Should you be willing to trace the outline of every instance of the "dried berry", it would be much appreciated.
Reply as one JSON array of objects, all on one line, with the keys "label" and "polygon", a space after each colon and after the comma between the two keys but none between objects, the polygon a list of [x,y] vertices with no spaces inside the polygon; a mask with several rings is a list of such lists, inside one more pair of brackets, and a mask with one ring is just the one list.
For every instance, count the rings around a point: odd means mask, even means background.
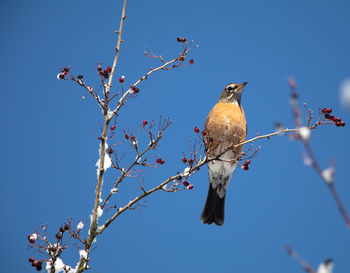
[{"label": "dried berry", "polygon": [[182,160],[183,163],[186,163],[187,162],[187,158],[185,157],[183,157]]},{"label": "dried berry", "polygon": [[177,37],[177,41],[180,42],[185,43],[186,42],[186,38],[181,37]]},{"label": "dried berry", "polygon": [[189,62],[189,64],[193,64],[194,63],[194,59],[190,59]]},{"label": "dried berry", "polygon": [[188,181],[184,181],[183,184],[186,188],[187,187],[189,186],[189,182]]}]

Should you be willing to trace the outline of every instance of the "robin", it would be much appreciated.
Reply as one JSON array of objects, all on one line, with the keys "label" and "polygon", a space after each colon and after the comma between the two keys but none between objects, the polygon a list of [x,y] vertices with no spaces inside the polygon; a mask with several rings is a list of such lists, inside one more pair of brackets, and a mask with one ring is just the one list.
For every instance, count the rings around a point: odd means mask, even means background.
[{"label": "robin", "polygon": [[208,162],[209,188],[207,198],[201,217],[201,221],[206,224],[210,224],[214,223],[220,226],[224,223],[225,197],[226,191],[236,166],[235,160],[240,157],[243,149],[243,145],[236,148],[232,147],[244,141],[247,133],[247,127],[244,112],[241,106],[241,97],[243,89],[247,82],[241,84],[233,83],[228,84],[222,92],[217,103],[210,112],[205,123],[205,130],[206,134],[204,139],[205,145],[205,152],[208,158],[219,157],[219,159]]}]

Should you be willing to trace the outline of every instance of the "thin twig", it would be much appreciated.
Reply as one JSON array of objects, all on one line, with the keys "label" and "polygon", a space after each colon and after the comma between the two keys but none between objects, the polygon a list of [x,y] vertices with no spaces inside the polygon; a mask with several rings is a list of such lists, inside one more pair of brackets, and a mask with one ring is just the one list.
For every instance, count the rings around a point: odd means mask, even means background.
[{"label": "thin twig", "polygon": [[317,273],[300,255],[293,249],[288,245],[285,246],[285,247],[289,255],[293,257],[303,268],[306,272],[311,273]]}]

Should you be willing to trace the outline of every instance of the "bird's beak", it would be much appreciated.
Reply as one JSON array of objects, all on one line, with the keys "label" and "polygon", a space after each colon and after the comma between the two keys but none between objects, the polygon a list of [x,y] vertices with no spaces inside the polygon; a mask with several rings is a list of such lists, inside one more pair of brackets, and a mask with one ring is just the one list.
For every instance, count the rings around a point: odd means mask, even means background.
[{"label": "bird's beak", "polygon": [[238,86],[241,91],[248,82],[244,82]]}]

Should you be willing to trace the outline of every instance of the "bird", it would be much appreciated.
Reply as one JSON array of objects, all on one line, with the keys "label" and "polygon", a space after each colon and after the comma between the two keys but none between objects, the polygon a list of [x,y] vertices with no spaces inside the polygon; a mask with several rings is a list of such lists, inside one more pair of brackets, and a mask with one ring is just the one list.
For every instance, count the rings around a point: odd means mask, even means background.
[{"label": "bird", "polygon": [[210,224],[214,223],[219,226],[223,225],[224,221],[225,207],[225,201],[226,191],[236,166],[235,162],[241,155],[243,149],[243,145],[236,148],[232,146],[244,142],[247,132],[246,118],[241,103],[242,90],[246,86],[247,82],[241,84],[233,83],[228,84],[222,92],[217,102],[210,112],[206,120],[204,130],[205,134],[204,138],[205,152],[208,159],[217,157],[219,158],[208,162],[209,188],[205,205],[200,218],[204,224]]}]

